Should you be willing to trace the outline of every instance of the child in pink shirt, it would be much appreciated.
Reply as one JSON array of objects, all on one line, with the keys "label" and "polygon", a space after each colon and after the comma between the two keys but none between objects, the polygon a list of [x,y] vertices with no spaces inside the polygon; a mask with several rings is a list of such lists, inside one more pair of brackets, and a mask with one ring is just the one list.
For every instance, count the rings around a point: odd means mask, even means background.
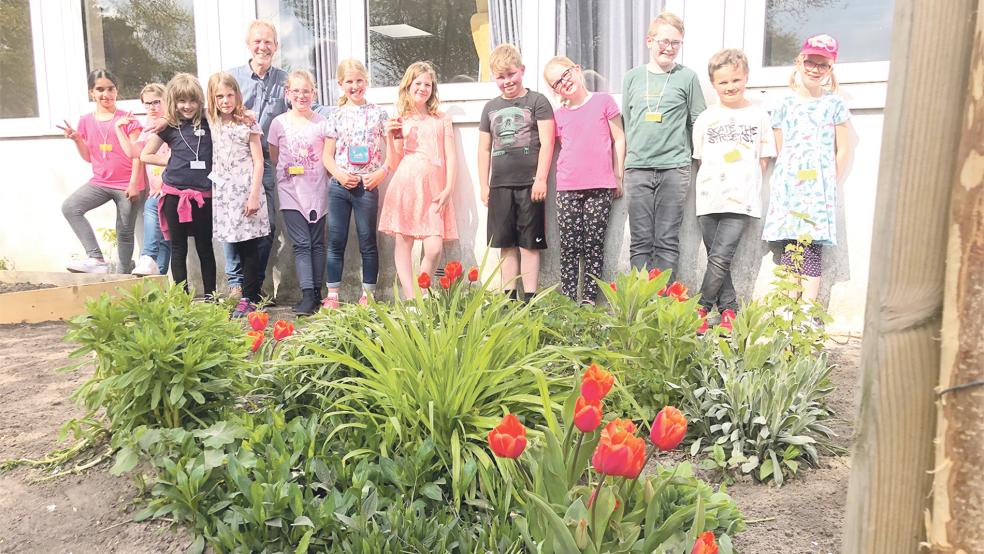
[{"label": "child in pink shirt", "polygon": [[135,141],[142,127],[125,112],[117,109],[118,78],[107,70],[97,69],[88,74],[89,93],[96,106],[95,111],[81,117],[75,130],[67,121],[59,127],[67,138],[72,139],[82,159],[92,164],[93,177],[63,202],[62,212],[85,249],[88,259],[74,260],[65,265],[72,272],[107,273],[109,269],[91,226],[85,217],[87,212],[113,200],[117,207],[116,231],[118,244],[119,272],[130,272],[134,242],[134,225],[139,206],[142,182],[138,164],[134,164],[132,154],[121,146],[120,136],[126,141]]},{"label": "child in pink shirt", "polygon": [[544,70],[544,79],[561,101],[561,107],[553,112],[560,146],[556,172],[558,219],[561,247],[561,270],[562,292],[574,301],[578,301],[578,282],[581,278],[580,263],[584,263],[582,303],[593,305],[599,291],[593,277],[602,277],[605,237],[613,199],[622,196],[621,182],[625,150],[625,142],[619,109],[609,94],[587,91],[581,68],[566,57],[558,56],[548,62]]}]

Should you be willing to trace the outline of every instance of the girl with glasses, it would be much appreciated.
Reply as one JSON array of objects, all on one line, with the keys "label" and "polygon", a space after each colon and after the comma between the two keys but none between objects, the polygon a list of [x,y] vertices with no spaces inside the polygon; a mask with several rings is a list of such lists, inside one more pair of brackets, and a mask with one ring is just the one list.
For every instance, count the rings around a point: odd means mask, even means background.
[{"label": "girl with glasses", "polygon": [[[139,161],[147,186],[147,191],[143,211],[143,243],[141,254],[136,263],[132,273],[139,276],[165,274],[168,270],[171,251],[169,242],[164,238],[160,228],[158,206],[159,199],[163,196],[162,189],[163,183],[162,176],[164,167],[156,165],[146,165]],[[165,89],[161,83],[150,83],[141,90],[140,99],[147,112],[144,129],[136,141],[136,155],[142,150],[153,131],[156,122],[163,116],[164,110],[163,100]],[[158,152],[165,159],[169,156],[170,150],[166,144],[162,144]]]},{"label": "girl with glasses", "polygon": [[[809,301],[815,300],[819,294],[821,269],[821,247],[836,245],[837,182],[843,177],[850,154],[849,133],[850,112],[844,99],[837,94],[837,85],[832,66],[838,55],[838,42],[827,34],[807,38],[796,60],[795,69],[790,79],[790,87],[794,93],[782,100],[771,116],[778,154],[770,182],[770,198],[763,231],[763,240],[778,242],[784,247],[781,262],[797,274],[803,288],[802,297]],[[810,239],[800,262],[787,247],[801,238]]]}]

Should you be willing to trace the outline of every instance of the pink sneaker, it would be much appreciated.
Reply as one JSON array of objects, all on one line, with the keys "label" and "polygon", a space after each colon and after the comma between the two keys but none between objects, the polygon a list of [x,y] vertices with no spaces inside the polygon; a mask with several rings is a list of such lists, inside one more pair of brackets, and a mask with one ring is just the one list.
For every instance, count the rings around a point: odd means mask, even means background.
[{"label": "pink sneaker", "polygon": [[340,305],[337,293],[328,293],[322,303],[322,307],[330,309],[338,309]]},{"label": "pink sneaker", "polygon": [[732,330],[732,321],[735,319],[736,315],[734,311],[729,309],[725,309],[721,314],[721,320],[719,325],[723,329],[729,334]]},{"label": "pink sneaker", "polygon": [[368,305],[370,296],[368,292],[364,291],[363,292],[358,301],[358,305],[364,306]]}]

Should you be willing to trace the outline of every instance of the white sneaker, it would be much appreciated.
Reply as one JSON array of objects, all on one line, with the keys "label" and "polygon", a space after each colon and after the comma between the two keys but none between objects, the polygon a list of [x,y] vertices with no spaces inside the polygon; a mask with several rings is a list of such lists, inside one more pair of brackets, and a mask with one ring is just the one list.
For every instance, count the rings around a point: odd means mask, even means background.
[{"label": "white sneaker", "polygon": [[108,264],[104,261],[93,258],[87,258],[82,260],[73,260],[66,264],[67,271],[78,273],[108,273]]},{"label": "white sneaker", "polygon": [[142,255],[138,260],[131,274],[138,276],[146,276],[159,275],[159,270],[156,261],[148,255]]}]

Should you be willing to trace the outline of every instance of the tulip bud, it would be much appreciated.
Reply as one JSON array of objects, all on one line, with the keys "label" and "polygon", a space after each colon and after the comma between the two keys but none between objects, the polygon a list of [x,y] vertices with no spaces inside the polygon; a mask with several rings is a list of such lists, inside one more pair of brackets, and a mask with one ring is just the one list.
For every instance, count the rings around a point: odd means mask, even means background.
[{"label": "tulip bud", "polygon": [[589,545],[588,525],[588,521],[582,517],[578,523],[574,535],[575,543],[579,549],[583,550]]},{"label": "tulip bud", "polygon": [[645,501],[647,505],[651,503],[654,499],[655,495],[655,491],[653,486],[651,480],[645,479],[644,494]]}]

